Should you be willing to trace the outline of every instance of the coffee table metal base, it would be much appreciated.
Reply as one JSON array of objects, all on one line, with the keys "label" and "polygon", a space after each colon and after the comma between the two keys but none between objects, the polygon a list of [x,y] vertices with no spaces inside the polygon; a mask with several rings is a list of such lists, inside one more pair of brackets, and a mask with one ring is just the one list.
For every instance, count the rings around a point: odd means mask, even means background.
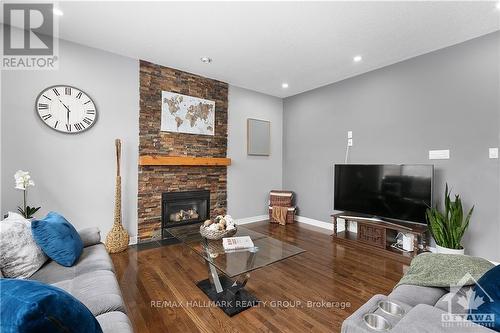
[{"label": "coffee table metal base", "polygon": [[209,279],[203,280],[197,283],[197,285],[209,298],[212,301],[229,316],[233,316],[251,307],[258,305],[260,301],[254,296],[244,289],[240,282],[234,282],[230,279],[222,275],[218,275],[218,279],[223,290],[221,292],[217,292],[216,288]]}]

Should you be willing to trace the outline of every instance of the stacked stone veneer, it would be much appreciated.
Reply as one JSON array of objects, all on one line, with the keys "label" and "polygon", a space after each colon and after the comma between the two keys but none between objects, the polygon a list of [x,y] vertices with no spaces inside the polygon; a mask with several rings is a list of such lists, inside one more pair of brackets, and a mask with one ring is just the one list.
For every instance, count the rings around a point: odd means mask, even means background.
[{"label": "stacked stone veneer", "polygon": [[[153,155],[203,157],[226,157],[227,147],[227,124],[228,84],[178,70],[146,62],[140,61],[140,86],[139,155]],[[159,237],[161,230],[161,197],[163,192],[174,191],[210,190],[210,209],[213,216],[215,208],[227,208],[227,167],[195,166],[139,166],[138,207],[138,235],[139,241],[145,241],[153,237]],[[161,91],[168,91],[215,101],[216,109],[215,136],[200,135],[166,132],[160,132],[161,118]]]}]

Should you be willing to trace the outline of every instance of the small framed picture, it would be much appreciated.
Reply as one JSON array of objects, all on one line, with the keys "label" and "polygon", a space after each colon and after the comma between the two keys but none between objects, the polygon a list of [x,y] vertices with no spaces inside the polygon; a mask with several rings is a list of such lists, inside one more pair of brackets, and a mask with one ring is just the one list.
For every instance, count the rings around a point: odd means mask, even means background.
[{"label": "small framed picture", "polygon": [[266,156],[270,156],[270,128],[271,124],[270,121],[255,119],[247,118],[247,155]]}]

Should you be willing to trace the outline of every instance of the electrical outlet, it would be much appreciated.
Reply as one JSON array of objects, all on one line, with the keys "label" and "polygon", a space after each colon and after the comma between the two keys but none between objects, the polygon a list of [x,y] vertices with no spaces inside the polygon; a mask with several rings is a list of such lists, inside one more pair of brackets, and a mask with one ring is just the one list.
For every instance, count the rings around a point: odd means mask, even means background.
[{"label": "electrical outlet", "polygon": [[137,236],[130,236],[129,239],[129,245],[134,245],[138,243],[138,241]]},{"label": "electrical outlet", "polygon": [[492,159],[498,159],[499,157],[498,152],[499,154],[499,149],[497,148],[489,148],[489,158]]},{"label": "electrical outlet", "polygon": [[351,138],[349,139],[348,140],[348,145],[349,147],[353,146],[353,139]]},{"label": "electrical outlet", "polygon": [[443,159],[449,159],[450,157],[450,151],[448,150],[430,150],[429,153],[429,158],[430,160]]}]

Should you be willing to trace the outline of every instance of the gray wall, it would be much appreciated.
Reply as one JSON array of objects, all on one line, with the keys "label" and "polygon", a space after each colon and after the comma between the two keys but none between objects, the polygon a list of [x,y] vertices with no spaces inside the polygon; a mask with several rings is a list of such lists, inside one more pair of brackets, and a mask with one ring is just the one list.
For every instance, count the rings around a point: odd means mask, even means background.
[{"label": "gray wall", "polygon": [[[271,189],[281,189],[282,181],[282,122],[283,106],[282,99],[233,86],[229,86],[229,101],[228,121],[228,155],[232,160],[232,165],[228,167],[228,211],[233,217],[238,219],[252,217],[267,214],[267,209],[268,194]],[[247,156],[247,117],[271,121],[271,147],[270,156]]]},{"label": "gray wall", "polygon": [[[343,163],[348,129],[353,131],[354,143],[350,155],[350,163],[434,163],[436,171],[435,196],[441,201],[446,181],[453,187],[453,191],[462,195],[466,208],[476,205],[472,221],[464,241],[467,253],[486,257],[492,260],[500,261],[500,223],[499,210],[500,172],[499,159],[488,159],[488,147],[499,147],[500,83],[500,33],[496,32],[467,42],[418,57],[337,83],[285,99],[284,104],[284,128],[283,187],[297,191],[299,215],[323,221],[329,221],[329,216],[333,211],[333,163]],[[429,149],[451,149],[451,160],[428,161]]]},{"label": "gray wall", "polygon": [[[98,225],[105,236],[113,224],[115,168],[114,138],[122,138],[122,203],[124,224],[132,235],[136,235],[137,225],[137,185],[139,90],[139,74],[138,61],[72,43],[60,41],[60,70],[50,71],[2,71],[1,132],[1,186],[2,213],[14,210],[21,203],[22,193],[14,188],[14,172],[19,169],[30,171],[37,185],[29,191],[29,205],[42,205],[42,211],[36,215],[41,218],[49,210],[59,211],[78,228]],[[41,122],[34,110],[35,99],[40,91],[49,86],[58,84],[67,84],[83,89],[93,98],[98,108],[99,119],[91,130],[76,135],[67,135],[53,131]]]}]

